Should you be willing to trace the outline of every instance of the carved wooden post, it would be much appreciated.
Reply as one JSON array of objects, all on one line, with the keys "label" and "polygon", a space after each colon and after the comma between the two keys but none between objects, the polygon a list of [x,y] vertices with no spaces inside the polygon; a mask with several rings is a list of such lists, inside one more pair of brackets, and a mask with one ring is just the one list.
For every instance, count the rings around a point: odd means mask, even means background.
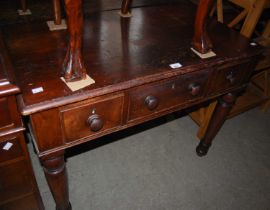
[{"label": "carved wooden post", "polygon": [[67,16],[67,22],[69,33],[69,41],[68,48],[65,59],[63,63],[63,75],[66,81],[74,81],[84,79],[86,78],[86,70],[84,64],[84,62],[82,56],[82,49],[83,27],[83,17],[82,4],[82,0],[65,0],[65,5]]},{"label": "carved wooden post", "polygon": [[54,199],[56,203],[56,210],[71,210],[72,208],[70,203],[69,200],[68,183],[64,157],[64,153],[62,150],[59,154],[54,155],[56,156],[41,158],[41,161],[46,178]]},{"label": "carved wooden post", "polygon": [[220,98],[211,119],[204,137],[200,142],[196,149],[198,156],[202,156],[206,155],[213,139],[216,135],[222,126],[226,119],[236,99],[236,94],[235,94],[230,93],[225,95]]},{"label": "carved wooden post", "polygon": [[133,0],[123,0],[122,2],[121,9],[121,13],[123,16],[128,15],[131,13],[130,9],[132,1]]},{"label": "carved wooden post", "polygon": [[208,35],[207,30],[207,20],[210,8],[213,2],[213,0],[200,0],[197,10],[197,12],[195,22],[195,29],[193,38],[192,43],[193,48],[200,52],[201,53],[207,53],[213,46],[211,41]]},{"label": "carved wooden post", "polygon": [[61,18],[61,7],[60,0],[52,0],[54,13],[54,21],[55,25],[60,25],[62,21]]}]

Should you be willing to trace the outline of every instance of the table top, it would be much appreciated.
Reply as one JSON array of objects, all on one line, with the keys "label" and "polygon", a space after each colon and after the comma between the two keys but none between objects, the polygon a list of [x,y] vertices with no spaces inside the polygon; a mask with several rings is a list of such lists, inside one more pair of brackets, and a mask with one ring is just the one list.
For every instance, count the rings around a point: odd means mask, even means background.
[{"label": "table top", "polygon": [[[117,11],[108,11],[93,14],[85,20],[84,27],[83,54],[88,74],[94,79],[96,83],[77,91],[72,92],[60,78],[63,60],[65,55],[67,43],[67,31],[61,31],[49,32],[45,23],[34,23],[23,25],[12,25],[3,29],[6,44],[15,68],[15,73],[18,80],[18,84],[22,91],[19,101],[22,114],[26,115],[75,102],[88,98],[102,95],[130,88],[151,82],[160,80],[220,64],[244,59],[259,54],[262,49],[258,46],[251,46],[249,40],[244,37],[213,20],[209,23],[208,30],[214,45],[213,50],[218,56],[207,59],[201,59],[190,50],[196,7],[187,2],[182,4],[154,6],[134,9],[132,18],[120,18]],[[171,63],[182,63],[182,68],[175,69],[169,68]],[[32,94],[32,89],[42,87],[44,91],[37,94]]]}]

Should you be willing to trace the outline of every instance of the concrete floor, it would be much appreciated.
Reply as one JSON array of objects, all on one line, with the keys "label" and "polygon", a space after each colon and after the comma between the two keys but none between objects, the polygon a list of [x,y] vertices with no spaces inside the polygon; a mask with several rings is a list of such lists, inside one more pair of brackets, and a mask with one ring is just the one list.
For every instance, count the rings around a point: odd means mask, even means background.
[{"label": "concrete floor", "polygon": [[[215,210],[270,210],[270,112],[264,114],[257,108],[227,121],[217,136],[208,156],[201,158],[195,155],[195,148],[198,142],[196,137],[197,125],[188,117],[175,118],[173,115],[103,138],[93,143],[83,145],[75,150],[68,152],[67,165],[69,175],[70,197],[74,210]],[[39,163],[30,146],[31,155],[38,183],[46,210],[54,210],[55,206]]]}]

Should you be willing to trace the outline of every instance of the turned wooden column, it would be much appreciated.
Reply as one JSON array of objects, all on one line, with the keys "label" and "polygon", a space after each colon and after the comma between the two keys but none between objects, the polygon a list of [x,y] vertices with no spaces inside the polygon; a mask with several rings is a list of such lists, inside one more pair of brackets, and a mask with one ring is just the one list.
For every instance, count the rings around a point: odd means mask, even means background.
[{"label": "turned wooden column", "polygon": [[83,27],[83,17],[82,4],[82,0],[65,0],[65,7],[67,15],[67,23],[69,34],[69,40],[67,52],[63,64],[63,75],[66,81],[70,82],[71,81],[75,81],[83,79],[87,78],[86,77],[86,70],[84,64],[84,62],[82,56],[82,49]]},{"label": "turned wooden column", "polygon": [[54,17],[54,21],[55,25],[60,25],[62,21],[61,16],[62,16],[61,11],[61,7],[60,0],[52,0],[53,5]]},{"label": "turned wooden column", "polygon": [[121,10],[121,14],[123,15],[127,15],[131,13],[130,9],[131,7],[132,0],[124,0],[122,1]]},{"label": "turned wooden column", "polygon": [[62,151],[56,154],[52,155],[48,157],[43,157],[42,156],[41,161],[46,178],[46,179],[51,191],[56,204],[56,210],[72,210],[71,205],[69,200],[68,183],[67,174],[65,164],[64,155],[64,151]]},{"label": "turned wooden column", "polygon": [[205,54],[211,50],[213,46],[208,34],[207,29],[207,20],[209,13],[211,5],[212,7],[213,0],[200,0],[199,3],[197,10],[195,21],[194,35],[193,38],[192,43],[192,47],[201,53]]},{"label": "turned wooden column", "polygon": [[211,145],[212,141],[222,126],[226,119],[232,107],[235,102],[237,97],[235,93],[230,93],[221,97],[218,101],[218,103],[215,109],[207,129],[206,133],[204,137],[200,142],[196,149],[198,156],[203,156],[207,154],[208,150]]}]

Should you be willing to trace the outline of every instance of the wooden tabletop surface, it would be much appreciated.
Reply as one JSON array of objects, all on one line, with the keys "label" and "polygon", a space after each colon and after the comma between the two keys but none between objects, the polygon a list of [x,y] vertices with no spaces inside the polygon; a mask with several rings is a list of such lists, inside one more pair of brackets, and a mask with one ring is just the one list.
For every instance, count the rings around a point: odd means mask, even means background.
[{"label": "wooden tabletop surface", "polygon": [[[61,67],[66,51],[67,31],[61,31],[49,32],[45,23],[20,24],[8,26],[3,29],[5,41],[15,68],[15,72],[22,94],[19,101],[22,114],[26,115],[43,110],[63,105],[92,97],[109,93],[169,77],[197,70],[206,66],[210,66],[230,60],[244,59],[260,53],[261,48],[257,46],[250,46],[249,40],[213,20],[209,25],[209,32],[214,45],[214,51],[217,55],[216,57],[202,60],[190,50],[196,7],[189,2],[166,6],[155,6],[132,9],[133,17],[121,19],[117,11],[109,11],[93,14],[84,21],[84,38],[83,53],[88,74],[95,80],[95,84],[89,86],[83,89],[73,92],[60,79]],[[183,68],[175,69],[170,69],[169,64],[180,62]],[[32,94],[32,89],[42,87],[44,91],[37,94]]]}]

